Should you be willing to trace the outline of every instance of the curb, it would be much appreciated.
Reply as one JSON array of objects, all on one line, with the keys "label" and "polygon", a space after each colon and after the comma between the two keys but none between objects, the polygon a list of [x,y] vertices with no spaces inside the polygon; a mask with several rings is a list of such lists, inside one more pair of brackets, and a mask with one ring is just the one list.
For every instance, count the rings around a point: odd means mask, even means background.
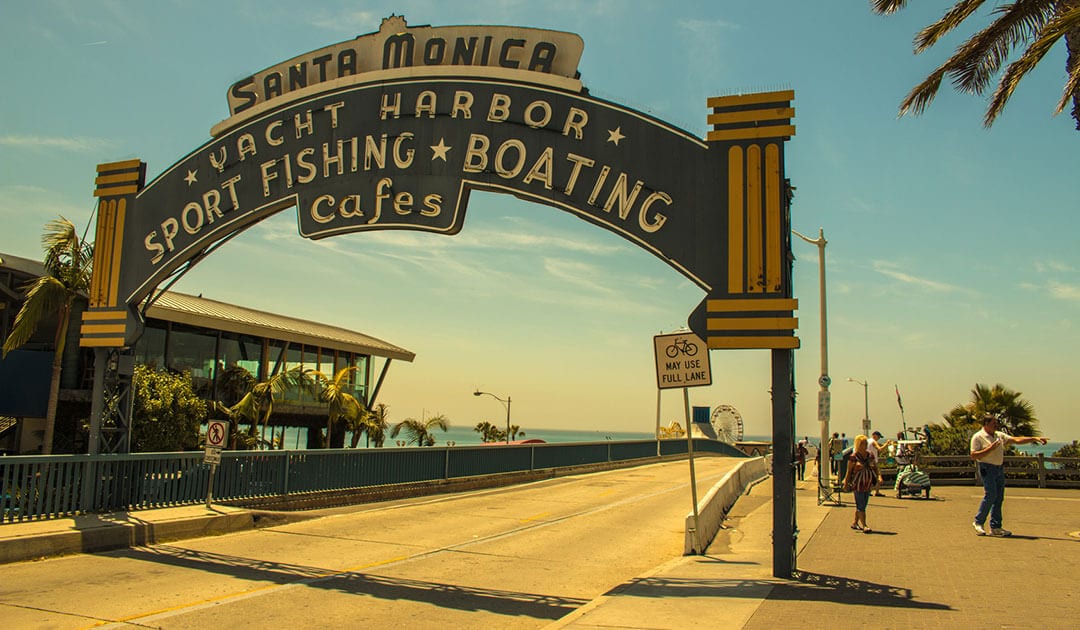
[{"label": "curb", "polygon": [[66,529],[27,535],[5,541],[0,541],[0,564],[34,560],[63,555],[98,552],[192,538],[224,534],[255,528],[256,514],[247,510],[229,513],[212,514],[155,522],[133,519],[128,521],[98,522],[81,529],[78,523]]}]

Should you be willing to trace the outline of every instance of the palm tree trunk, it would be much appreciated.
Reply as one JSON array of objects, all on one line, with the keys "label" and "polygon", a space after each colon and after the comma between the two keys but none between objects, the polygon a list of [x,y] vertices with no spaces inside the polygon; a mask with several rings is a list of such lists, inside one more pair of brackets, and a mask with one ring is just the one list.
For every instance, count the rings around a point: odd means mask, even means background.
[{"label": "palm tree trunk", "polygon": [[48,455],[52,454],[55,429],[55,423],[58,404],[64,352],[70,315],[71,306],[69,302],[60,308],[54,347],[54,354],[49,395],[47,405],[42,450],[42,454]]}]

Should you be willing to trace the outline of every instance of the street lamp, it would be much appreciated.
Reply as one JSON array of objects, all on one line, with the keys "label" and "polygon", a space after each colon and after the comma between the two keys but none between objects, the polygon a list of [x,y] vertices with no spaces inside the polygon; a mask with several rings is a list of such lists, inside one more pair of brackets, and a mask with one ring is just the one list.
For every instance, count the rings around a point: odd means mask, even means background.
[{"label": "street lamp", "polygon": [[871,427],[868,412],[868,381],[862,381],[849,377],[848,376],[847,381],[856,383],[862,385],[864,388],[864,417],[862,423],[862,427],[863,435],[869,436]]},{"label": "street lamp", "polygon": [[828,453],[830,414],[831,405],[829,387],[831,380],[828,373],[827,336],[825,248],[827,242],[823,234],[823,228],[819,228],[819,235],[817,239],[811,239],[795,230],[791,231],[797,236],[806,242],[817,246],[819,261],[820,342],[820,367],[818,406],[818,417],[820,425],[819,462],[819,484],[826,488],[830,488],[830,467],[826,465],[826,457]]},{"label": "street lamp", "polygon": [[474,396],[488,395],[494,398],[504,405],[507,411],[506,422],[506,443],[509,444],[510,440],[510,412],[511,398],[509,394],[505,400],[491,393],[478,390],[474,392]]}]

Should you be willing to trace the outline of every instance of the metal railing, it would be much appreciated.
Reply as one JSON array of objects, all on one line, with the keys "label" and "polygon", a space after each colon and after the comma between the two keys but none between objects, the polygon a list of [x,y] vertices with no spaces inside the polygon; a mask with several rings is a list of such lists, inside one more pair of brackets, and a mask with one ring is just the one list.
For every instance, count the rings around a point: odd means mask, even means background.
[{"label": "metal railing", "polygon": [[[1010,485],[1059,488],[1080,488],[1080,458],[1049,457],[1039,454],[1035,456],[1005,456],[1004,461],[1005,473]],[[919,456],[918,465],[921,470],[929,475],[933,483],[944,485],[977,485],[982,483],[978,478],[976,463],[966,456]],[[881,471],[884,480],[891,482],[896,475],[897,467],[882,467]]]},{"label": "metal railing", "polygon": [[[213,498],[224,501],[401,484],[557,468],[686,454],[686,439],[514,445],[407,448],[258,451],[224,451],[213,481]],[[200,503],[206,499],[211,471],[202,451],[113,455],[0,456],[0,523],[65,517],[81,513],[135,510]],[[694,442],[695,451],[738,457],[747,457],[729,444],[699,439]]]}]

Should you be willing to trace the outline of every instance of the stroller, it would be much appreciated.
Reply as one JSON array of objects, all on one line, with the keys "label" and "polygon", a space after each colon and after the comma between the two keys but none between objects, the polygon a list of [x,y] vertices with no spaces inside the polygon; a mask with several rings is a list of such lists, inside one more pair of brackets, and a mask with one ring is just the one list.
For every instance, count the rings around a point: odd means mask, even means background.
[{"label": "stroller", "polygon": [[920,448],[924,442],[920,440],[901,440],[895,443],[897,448],[895,458],[898,468],[894,488],[897,493],[897,499],[906,496],[918,496],[923,493],[926,499],[930,499],[931,483],[929,475],[918,468],[918,456]]}]

